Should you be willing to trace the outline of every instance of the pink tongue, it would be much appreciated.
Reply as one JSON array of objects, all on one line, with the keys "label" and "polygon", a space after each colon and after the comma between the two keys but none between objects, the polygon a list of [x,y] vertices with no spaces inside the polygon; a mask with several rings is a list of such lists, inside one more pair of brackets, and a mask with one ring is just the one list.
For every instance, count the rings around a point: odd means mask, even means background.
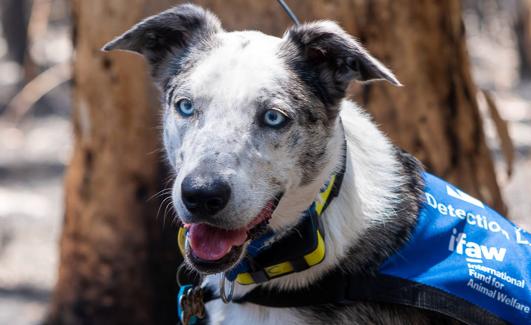
[{"label": "pink tongue", "polygon": [[189,229],[190,246],[194,254],[201,259],[209,261],[219,260],[229,253],[233,246],[239,246],[243,244],[247,238],[247,232],[245,228],[233,230],[226,230],[214,227],[204,224],[192,224]]}]

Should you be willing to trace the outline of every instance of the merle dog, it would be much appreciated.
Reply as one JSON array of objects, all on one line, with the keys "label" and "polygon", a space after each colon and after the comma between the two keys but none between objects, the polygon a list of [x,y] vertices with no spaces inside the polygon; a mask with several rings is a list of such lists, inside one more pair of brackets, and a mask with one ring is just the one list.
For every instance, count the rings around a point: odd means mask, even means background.
[{"label": "merle dog", "polygon": [[[245,256],[248,244],[256,229],[268,228],[280,238],[298,223],[301,213],[309,207],[329,177],[344,167],[344,174],[340,192],[322,215],[322,227],[325,237],[326,255],[322,262],[303,271],[272,279],[259,285],[286,291],[310,286],[328,272],[335,269],[371,271],[401,246],[415,223],[422,195],[422,168],[416,159],[395,147],[359,106],[344,97],[350,81],[367,82],[381,79],[399,87],[399,82],[391,72],[334,22],[318,21],[290,27],[281,39],[255,31],[226,32],[212,13],[193,5],[181,5],[144,20],[105,46],[103,50],[124,50],[140,53],[149,61],[154,79],[162,92],[164,148],[176,175],[172,195],[177,215],[188,230],[185,252],[186,264],[205,275],[202,286],[219,292],[219,274],[231,269]],[[255,304],[223,303],[219,298],[206,303],[209,324],[429,324],[451,322],[448,318],[428,311],[382,303],[358,302],[342,306],[326,305],[291,308],[272,308]],[[235,284],[234,300],[258,286]]]}]

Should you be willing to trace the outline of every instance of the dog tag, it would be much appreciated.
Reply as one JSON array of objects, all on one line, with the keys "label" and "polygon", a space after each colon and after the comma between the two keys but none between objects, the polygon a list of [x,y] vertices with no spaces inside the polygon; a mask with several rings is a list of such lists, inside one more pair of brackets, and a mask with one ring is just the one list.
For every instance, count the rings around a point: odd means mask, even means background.
[{"label": "dog tag", "polygon": [[204,296],[203,291],[200,287],[195,287],[191,285],[183,285],[180,289],[178,296],[178,314],[181,321],[183,325],[193,325],[197,323],[198,319],[201,319],[205,317],[205,308],[203,300]]}]

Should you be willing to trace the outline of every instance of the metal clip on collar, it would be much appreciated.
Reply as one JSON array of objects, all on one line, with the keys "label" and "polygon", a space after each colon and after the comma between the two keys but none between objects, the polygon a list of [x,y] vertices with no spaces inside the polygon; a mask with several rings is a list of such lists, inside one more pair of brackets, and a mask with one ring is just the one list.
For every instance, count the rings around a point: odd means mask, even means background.
[{"label": "metal clip on collar", "polygon": [[[222,274],[220,280],[220,296],[222,300],[225,304],[227,304],[231,302],[233,298],[235,283],[235,281],[228,281],[225,274]],[[225,289],[225,285],[226,281],[230,283],[230,287],[228,295],[226,293]]]}]

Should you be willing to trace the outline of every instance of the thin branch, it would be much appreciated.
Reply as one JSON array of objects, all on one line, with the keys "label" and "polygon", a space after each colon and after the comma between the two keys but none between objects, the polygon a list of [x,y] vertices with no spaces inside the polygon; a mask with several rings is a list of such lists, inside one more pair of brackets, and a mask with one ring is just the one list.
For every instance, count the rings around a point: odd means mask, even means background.
[{"label": "thin branch", "polygon": [[507,122],[503,119],[499,113],[496,103],[491,94],[486,90],[482,90],[482,92],[486,101],[490,116],[493,121],[500,141],[500,145],[506,162],[506,169],[507,175],[509,178],[512,174],[515,156],[514,152],[515,150],[514,145],[509,133]]},{"label": "thin branch", "polygon": [[40,74],[23,87],[21,91],[8,103],[5,113],[8,121],[18,124],[36,102],[52,90],[61,84],[71,79],[72,71],[71,63],[69,62],[58,64],[46,70]]}]

